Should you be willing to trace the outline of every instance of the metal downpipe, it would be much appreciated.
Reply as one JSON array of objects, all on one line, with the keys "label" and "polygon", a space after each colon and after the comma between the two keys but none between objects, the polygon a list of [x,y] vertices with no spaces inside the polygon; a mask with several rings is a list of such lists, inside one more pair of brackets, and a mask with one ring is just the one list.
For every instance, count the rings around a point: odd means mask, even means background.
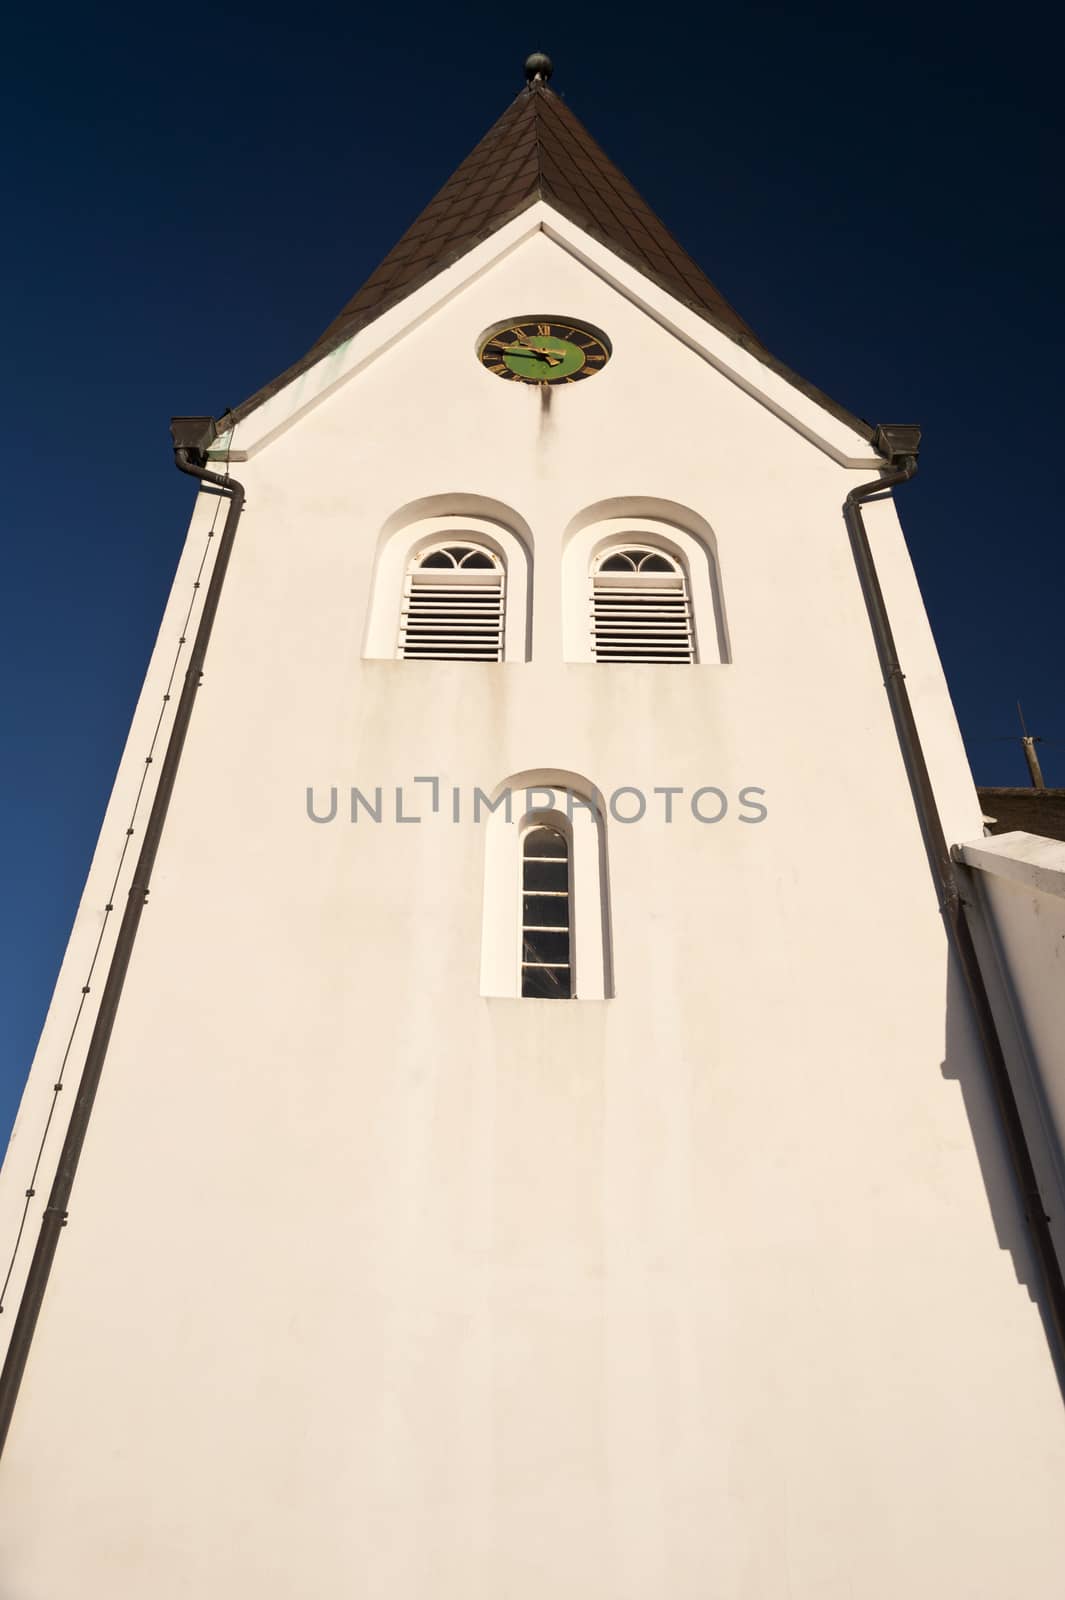
[{"label": "metal downpipe", "polygon": [[[912,479],[917,469],[917,430],[905,430],[912,438],[912,451],[893,450],[892,466],[876,480],[856,487],[846,495],[843,512],[872,628],[878,656],[921,831],[951,945],[961,971],[988,1068],[1009,1158],[1045,1290],[1045,1308],[1055,1344],[1053,1351],[1060,1379],[1065,1373],[1065,1282],[1042,1199],[996,1022],[966,916],[952,858],[947,843],[863,519],[861,505]],[[892,429],[879,430],[885,445],[890,448]]]},{"label": "metal downpipe", "polygon": [[[245,496],[243,485],[192,461],[201,452],[175,439],[175,462],[181,471],[217,486],[229,501],[227,514],[140,849],[53,1182],[25,1282],[0,1379],[0,1453],[5,1444],[68,1207],[127,972],[151,881],[151,877],[198,689],[209,642]],[[207,426],[211,419],[194,419]]]}]

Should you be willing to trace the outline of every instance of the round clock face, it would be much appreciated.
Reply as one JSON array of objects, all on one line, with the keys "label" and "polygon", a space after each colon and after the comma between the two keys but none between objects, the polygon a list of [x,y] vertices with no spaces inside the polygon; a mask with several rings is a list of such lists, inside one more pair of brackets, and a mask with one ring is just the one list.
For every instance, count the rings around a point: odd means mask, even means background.
[{"label": "round clock face", "polygon": [[483,365],[494,374],[508,380],[539,384],[578,382],[602,370],[610,356],[610,346],[604,334],[561,318],[519,318],[499,325],[481,339],[478,355]]}]

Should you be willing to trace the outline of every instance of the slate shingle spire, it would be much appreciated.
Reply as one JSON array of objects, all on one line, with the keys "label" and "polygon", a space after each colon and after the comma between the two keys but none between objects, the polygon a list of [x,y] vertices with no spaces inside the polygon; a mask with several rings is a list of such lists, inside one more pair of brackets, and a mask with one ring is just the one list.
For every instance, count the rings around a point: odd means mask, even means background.
[{"label": "slate shingle spire", "polygon": [[552,69],[548,57],[534,54],[526,63],[526,85],[302,359],[227,416],[231,426],[315,363],[539,200],[545,201],[692,310],[700,314],[815,401],[869,439],[874,430],[774,357],[669,231],[560,98],[547,85]]},{"label": "slate shingle spire", "polygon": [[729,330],[754,340],[748,327],[567,107],[540,76],[533,78],[463,162],[316,343],[314,350],[322,355],[537,201],[546,201],[675,296]]}]

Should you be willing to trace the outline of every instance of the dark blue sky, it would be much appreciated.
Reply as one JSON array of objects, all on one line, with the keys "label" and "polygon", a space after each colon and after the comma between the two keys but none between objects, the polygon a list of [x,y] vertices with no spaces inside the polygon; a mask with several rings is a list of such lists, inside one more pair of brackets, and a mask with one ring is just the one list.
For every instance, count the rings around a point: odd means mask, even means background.
[{"label": "dark blue sky", "polygon": [[852,410],[874,421],[920,421],[926,432],[920,475],[898,500],[978,782],[1025,783],[1014,705],[1018,696],[1043,745],[1047,782],[1065,785],[1060,500],[1062,216],[1061,24],[1051,9],[791,7],[659,8],[626,22],[614,6],[406,6],[367,16],[354,6],[257,4],[21,11],[6,27],[4,296],[10,376],[4,391],[8,622],[2,633],[3,823],[8,936],[0,999],[6,1026],[0,1069],[0,1138],[7,1130],[43,1018],[190,512],[192,488],[171,466],[168,417],[234,406],[304,351],[521,86],[523,55],[537,47],[554,55],[558,90],[774,353]]}]

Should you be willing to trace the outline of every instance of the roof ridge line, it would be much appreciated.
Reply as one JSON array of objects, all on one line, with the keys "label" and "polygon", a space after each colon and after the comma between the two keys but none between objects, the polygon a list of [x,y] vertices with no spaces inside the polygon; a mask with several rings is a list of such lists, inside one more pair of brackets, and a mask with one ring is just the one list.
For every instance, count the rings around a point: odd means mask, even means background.
[{"label": "roof ridge line", "polygon": [[[599,174],[606,180],[611,192],[610,196],[604,197],[607,208],[621,232],[627,228],[626,219],[618,212],[616,201],[626,204],[625,197],[613,181],[609,172]],[[566,124],[565,119],[560,117],[558,121],[560,126],[564,131],[564,136],[568,141],[573,142],[573,136]],[[640,225],[644,232],[648,231],[641,220]]]},{"label": "roof ridge line", "polygon": [[[540,199],[544,198],[544,182],[542,142],[540,138],[538,125],[540,114],[540,107],[534,104],[534,124],[536,128],[535,146],[537,169],[536,189]],[[530,83],[527,87],[527,92],[534,96],[539,92],[541,99],[546,99],[550,93],[546,86],[534,83]]]},{"label": "roof ridge line", "polygon": [[[648,214],[695,271],[696,281],[706,276],[684,245],[657,215],[645,199],[620,170],[605,150],[571,112],[572,121],[594,150],[603,156],[606,165],[605,169],[597,166],[597,171],[616,199],[626,210],[634,211],[630,199],[618,185],[616,179],[620,179],[640,202]],[[565,116],[557,118],[569,141],[577,142],[576,131],[567,126]],[[634,212],[640,230],[653,242],[653,231],[639,214]],[[619,215],[614,203],[610,203],[610,209],[620,226],[626,226],[625,219]],[[751,331],[740,316],[729,306],[733,314],[747,332]],[[686,272],[681,274],[689,288],[696,288]]]}]

